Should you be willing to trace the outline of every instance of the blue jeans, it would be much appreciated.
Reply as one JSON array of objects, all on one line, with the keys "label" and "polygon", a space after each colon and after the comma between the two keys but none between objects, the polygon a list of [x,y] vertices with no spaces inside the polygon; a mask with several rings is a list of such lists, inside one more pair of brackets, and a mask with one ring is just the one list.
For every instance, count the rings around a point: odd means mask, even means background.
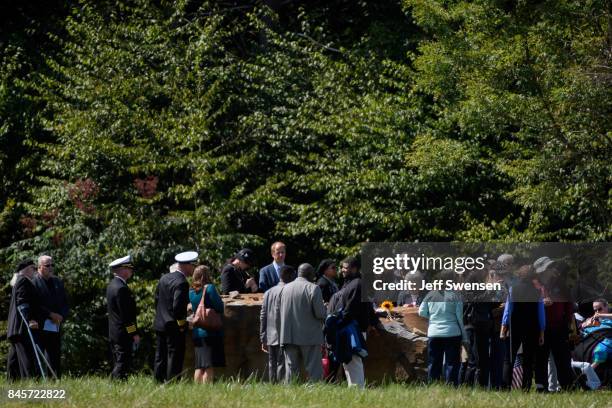
[{"label": "blue jeans", "polygon": [[461,336],[453,337],[430,337],[428,340],[428,380],[430,382],[439,380],[444,366],[444,375],[446,383],[451,383],[458,386],[459,378],[459,374],[461,350]]}]

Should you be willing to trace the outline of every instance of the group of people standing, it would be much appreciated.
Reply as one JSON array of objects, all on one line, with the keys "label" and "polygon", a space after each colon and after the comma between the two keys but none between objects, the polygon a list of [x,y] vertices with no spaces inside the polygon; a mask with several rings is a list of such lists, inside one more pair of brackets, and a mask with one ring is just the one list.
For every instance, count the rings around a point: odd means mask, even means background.
[{"label": "group of people standing", "polygon": [[[303,262],[297,269],[285,264],[286,245],[276,241],[271,248],[273,262],[260,270],[258,280],[247,272],[254,264],[254,252],[247,248],[238,251],[221,269],[221,294],[233,296],[240,293],[264,293],[260,324],[261,349],[269,355],[269,380],[289,382],[297,378],[303,367],[310,381],[324,380],[323,362],[328,357],[330,362],[325,371],[328,380],[334,380],[341,364],[350,385],[365,386],[362,358],[364,354],[351,354],[343,361],[329,357],[324,336],[325,319],[332,313],[341,313],[345,322],[354,324],[358,331],[365,351],[365,336],[380,327],[371,302],[362,302],[359,263],[356,258],[348,258],[340,263],[344,284],[340,289],[336,283],[337,271],[336,263],[330,259],[322,261],[316,271],[312,265]],[[224,304],[211,278],[210,268],[197,264],[198,253],[190,251],[177,254],[169,272],[161,277],[155,291],[155,311],[154,328],[156,335],[156,348],[154,364],[154,376],[160,383],[182,377],[185,351],[185,337],[188,327],[192,329],[195,359],[194,381],[199,382],[211,382],[214,378],[214,369],[225,365],[223,330],[213,330],[194,327],[189,321],[189,313],[197,310],[202,301],[205,307],[223,316]],[[130,370],[132,351],[139,343],[135,304],[127,283],[133,272],[131,256],[116,259],[109,265],[114,275],[106,290],[109,321],[109,333],[114,363],[112,377],[125,378]],[[191,288],[188,280],[191,276]]]},{"label": "group of people standing", "polygon": [[[261,269],[259,279],[261,288],[265,292],[260,317],[260,337],[263,351],[268,353],[268,365],[269,377],[272,382],[290,382],[297,379],[303,365],[309,381],[334,381],[342,365],[349,386],[365,386],[365,377],[362,359],[367,353],[349,350],[347,358],[332,358],[334,352],[338,355],[339,350],[334,350],[334,346],[326,342],[324,331],[330,329],[328,322],[330,315],[341,314],[345,327],[353,324],[362,343],[361,350],[365,351],[365,336],[382,328],[376,317],[372,302],[363,302],[361,296],[361,279],[358,260],[352,257],[346,258],[340,263],[342,276],[344,283],[340,289],[336,283],[337,267],[333,260],[323,260],[317,269],[307,263],[300,264],[296,271],[293,267],[283,264],[287,249],[282,242],[275,242],[271,248],[273,263]],[[324,360],[328,365],[323,366]]]},{"label": "group of people standing", "polygon": [[[515,265],[513,255],[503,253],[485,272],[485,276],[471,276],[476,281],[500,282],[505,289],[496,302],[489,293],[484,302],[474,297],[466,301],[456,292],[439,290],[429,292],[420,303],[419,314],[429,320],[428,333],[428,377],[430,381],[439,380],[443,376],[446,383],[475,385],[495,389],[530,389],[534,378],[537,392],[568,390],[577,387],[582,373],[586,387],[594,389],[601,385],[595,369],[612,360],[610,329],[612,324],[605,299],[596,299],[593,303],[594,318],[581,323],[582,317],[577,312],[566,284],[568,265],[543,256],[531,264]],[[596,347],[586,355],[572,354],[573,346],[590,332],[608,330]],[[462,364],[462,348],[468,360]],[[452,279],[452,275],[441,278]]]},{"label": "group of people standing", "polygon": [[[397,303],[420,307],[418,314],[428,320],[428,377],[430,381],[444,380],[455,385],[462,383],[495,389],[514,388],[530,389],[535,375],[536,390],[544,392],[570,389],[576,385],[576,373],[584,374],[586,386],[594,390],[602,384],[596,371],[612,361],[612,316],[604,299],[593,301],[593,317],[584,319],[577,313],[564,283],[568,272],[567,264],[543,257],[528,265],[515,265],[513,256],[505,253],[492,263],[482,276],[471,276],[473,280],[502,283],[505,290],[495,299],[465,301],[454,291],[435,290],[428,293],[401,293]],[[295,268],[286,264],[286,244],[276,241],[271,247],[272,263],[260,269],[258,277],[247,272],[254,266],[254,252],[246,248],[237,252],[220,270],[221,294],[235,296],[240,293],[264,293],[260,321],[261,348],[268,356],[268,374],[271,382],[292,382],[306,371],[308,381],[336,381],[342,368],[349,385],[364,387],[365,383],[363,359],[367,354],[366,339],[383,329],[371,302],[362,300],[360,266],[357,258],[349,257],[340,262],[340,275],[336,262],[329,259],[322,260],[316,268],[305,262]],[[223,329],[213,330],[193,326],[189,317],[201,305],[223,316],[224,304],[207,266],[198,264],[198,252],[190,251],[177,254],[169,272],[161,276],[155,291],[155,316],[153,326],[156,336],[154,376],[157,381],[165,382],[182,377],[187,329],[191,327],[195,354],[195,382],[211,382],[214,378],[214,369],[225,365]],[[53,258],[43,254],[35,265],[31,260],[20,261],[13,279],[7,333],[10,344],[7,375],[11,380],[38,376],[39,372],[61,377],[61,327],[70,312],[63,283],[53,272]],[[109,263],[113,276],[107,287],[108,332],[113,358],[112,378],[123,379],[130,373],[134,351],[140,343],[136,303],[128,283],[135,270],[129,255]],[[573,341],[594,332],[602,339],[580,357],[571,353]],[[468,361],[462,364],[462,345]]]},{"label": "group of people standing", "polygon": [[[185,336],[189,326],[187,321],[188,307],[197,296],[201,298],[205,281],[208,277],[205,267],[197,265],[198,254],[192,251],[176,254],[175,261],[168,273],[162,275],[155,289],[155,315],[153,326],[156,336],[156,349],[154,363],[154,376],[157,381],[165,382],[182,376],[185,351]],[[112,372],[112,378],[123,379],[130,373],[133,348],[137,347],[140,341],[136,319],[137,314],[133,295],[127,284],[133,273],[132,259],[129,255],[111,262],[110,267],[114,276],[107,288],[107,303],[109,323],[109,338],[113,355],[114,366]],[[207,334],[194,329],[194,343],[197,339],[196,347],[202,348]],[[205,377],[203,370],[210,367],[200,367],[194,376],[198,381],[203,381]],[[195,275],[191,292],[187,278]],[[212,297],[208,292],[204,296]],[[213,374],[209,370],[208,377]]]}]

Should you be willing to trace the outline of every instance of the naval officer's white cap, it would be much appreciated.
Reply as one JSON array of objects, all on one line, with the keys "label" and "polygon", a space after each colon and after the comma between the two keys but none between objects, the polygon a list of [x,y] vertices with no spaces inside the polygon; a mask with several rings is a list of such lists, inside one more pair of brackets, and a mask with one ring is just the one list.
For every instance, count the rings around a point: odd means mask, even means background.
[{"label": "naval officer's white cap", "polygon": [[109,267],[112,269],[120,267],[124,267],[133,268],[132,260],[131,255],[127,255],[127,256],[120,258],[116,259],[109,264]]},{"label": "naval officer's white cap", "polygon": [[179,263],[188,263],[196,261],[198,258],[198,253],[194,251],[186,251],[188,252],[183,252],[176,255],[175,257],[175,261]]}]

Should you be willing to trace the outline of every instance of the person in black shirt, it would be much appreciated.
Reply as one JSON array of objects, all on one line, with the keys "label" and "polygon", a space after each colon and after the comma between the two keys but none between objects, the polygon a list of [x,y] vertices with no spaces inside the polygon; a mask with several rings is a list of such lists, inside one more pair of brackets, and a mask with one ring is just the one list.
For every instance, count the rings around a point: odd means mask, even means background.
[{"label": "person in black shirt", "polygon": [[40,365],[36,369],[36,353],[27,326],[36,335],[38,327],[37,319],[39,314],[38,299],[35,288],[31,281],[35,271],[35,265],[30,259],[19,263],[14,281],[9,308],[7,335],[9,342],[9,350],[7,358],[7,376],[10,381],[38,376],[37,371],[41,369]]},{"label": "person in black shirt", "polygon": [[254,255],[253,251],[247,248],[243,248],[222,268],[221,275],[221,294],[226,295],[233,291],[237,291],[240,293],[253,293],[258,291],[258,282],[246,272],[248,269],[254,265]]},{"label": "person in black shirt", "polygon": [[185,338],[187,307],[189,300],[189,285],[186,278],[193,274],[198,255],[196,251],[179,253],[174,259],[178,262],[177,270],[164,275],[160,279],[156,289],[155,296],[156,313],[154,321],[154,329],[157,335],[154,368],[154,376],[157,381],[162,382],[180,378],[182,370],[185,351]]},{"label": "person in black shirt", "polygon": [[[341,271],[345,280],[342,289],[332,296],[328,305],[328,313],[335,313],[342,310],[345,315],[346,321],[355,320],[365,339],[367,335],[375,335],[384,330],[381,323],[376,316],[372,301],[362,301],[361,288],[361,275],[359,271],[360,263],[355,257],[348,257],[341,262]],[[363,388],[365,384],[364,368],[361,355],[353,354],[352,359],[349,363],[343,364],[347,381],[350,386],[358,386]]]},{"label": "person in black shirt", "polygon": [[108,285],[106,294],[109,324],[109,336],[113,357],[114,365],[111,376],[116,379],[125,379],[129,373],[131,366],[133,347],[141,342],[137,329],[136,321],[137,317],[137,310],[134,298],[126,282],[133,276],[133,266],[131,263],[131,256],[127,256],[116,260],[109,265],[112,270],[114,277]]},{"label": "person in black shirt", "polygon": [[62,280],[54,275],[53,264],[53,260],[50,256],[42,255],[38,260],[38,271],[35,275],[32,282],[36,288],[40,301],[40,312],[41,312],[39,324],[40,329],[39,334],[39,344],[42,351],[46,354],[46,358],[58,379],[61,377],[61,325],[69,313],[69,310],[66,293]]}]

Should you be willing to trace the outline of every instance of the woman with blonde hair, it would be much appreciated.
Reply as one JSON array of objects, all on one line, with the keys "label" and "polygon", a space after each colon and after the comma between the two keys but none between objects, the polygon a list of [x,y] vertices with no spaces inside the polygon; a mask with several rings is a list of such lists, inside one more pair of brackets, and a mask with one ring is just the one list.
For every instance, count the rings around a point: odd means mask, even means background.
[{"label": "woman with blonde hair", "polygon": [[[223,330],[213,331],[195,327],[193,329],[194,355],[195,364],[194,381],[197,383],[211,383],[214,378],[214,367],[221,367],[225,366],[225,359],[223,339]],[[189,293],[189,297],[193,312],[196,311],[204,293],[204,307],[213,309],[222,316],[224,311],[224,304],[216,288],[210,278],[210,270],[207,266],[201,265],[195,268],[192,278],[192,287]]]}]

